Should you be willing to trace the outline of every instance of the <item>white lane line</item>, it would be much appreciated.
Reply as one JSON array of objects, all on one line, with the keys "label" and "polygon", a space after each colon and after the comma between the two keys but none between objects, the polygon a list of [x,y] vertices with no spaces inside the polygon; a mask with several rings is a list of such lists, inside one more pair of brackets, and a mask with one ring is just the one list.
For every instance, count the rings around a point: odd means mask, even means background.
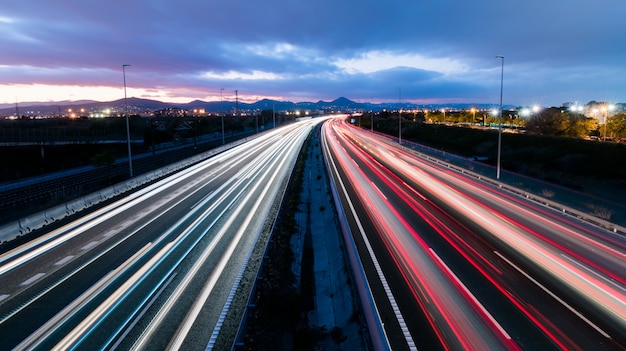
[{"label": "white lane line", "polygon": [[86,250],[90,249],[98,244],[98,241],[93,241],[89,243],[82,247],[81,250]]},{"label": "white lane line", "polygon": [[378,193],[386,200],[388,200],[386,196],[383,193],[376,185],[374,182],[370,182],[371,184]]},{"label": "white lane line", "polygon": [[453,272],[436,253],[432,248],[429,248],[430,251],[442,266],[454,279],[457,283],[465,292],[480,309],[498,329],[506,338],[510,340],[511,338],[510,336],[491,314],[487,310],[470,291]]},{"label": "white lane line", "polygon": [[0,295],[0,302],[4,300],[10,296],[9,294],[4,294]]},{"label": "white lane line", "polygon": [[58,266],[60,266],[66,263],[76,256],[70,255],[58,261],[53,265]]},{"label": "white lane line", "polygon": [[498,252],[495,251],[493,252],[497,255],[519,272],[536,285],[556,300],[573,313],[584,321],[601,334],[607,338],[611,340],[611,336],[599,327],[589,320],[583,315],[553,293],[547,288],[541,284],[524,271]]},{"label": "white lane line", "polygon": [[201,199],[194,204],[190,209],[192,210],[202,203],[209,197],[213,194],[214,191],[211,191],[207,194]]},{"label": "white lane line", "polygon": [[[331,171],[336,175],[338,184],[337,191],[342,191],[349,207],[349,209],[357,225],[360,234],[366,246],[367,251],[375,267],[376,272],[387,296],[387,298],[390,304],[408,345],[411,350],[417,350],[417,348],[403,316],[381,268],[379,263],[352,202],[336,165],[332,157],[329,157],[329,163],[331,167]],[[380,328],[380,332],[379,338],[382,344],[380,346],[386,349],[391,349],[379,312],[372,295],[370,293],[369,300],[373,307],[371,311],[375,314],[371,317],[376,319],[372,322]],[[326,141],[324,144],[325,149],[329,155],[333,155]],[[365,280],[366,285],[369,285],[366,278]]]},{"label": "white lane line", "polygon": [[427,199],[424,195],[420,193],[411,186],[405,182],[403,182],[403,185],[411,191],[416,195],[422,199],[422,200],[427,201]]},{"label": "white lane line", "polygon": [[37,274],[25,281],[20,284],[20,286],[24,286],[28,285],[32,283],[40,278],[46,274],[44,273],[39,273]]},{"label": "white lane line", "polygon": [[170,277],[165,283],[157,292],[148,303],[135,318],[131,323],[131,324],[127,326],[125,330],[119,338],[117,342],[110,347],[109,350],[116,350],[121,342],[122,342],[151,306],[152,306],[157,299],[171,282],[178,273],[173,273]]},{"label": "white lane line", "polygon": [[112,229],[103,234],[103,237],[107,238],[117,233],[118,231],[114,229]]},{"label": "white lane line", "polygon": [[604,280],[607,284],[611,284],[613,286],[617,289],[619,289],[626,293],[626,289],[622,286],[620,285],[616,282],[610,279],[594,270],[578,261],[570,257],[563,253],[561,253],[561,256],[572,263],[576,265],[582,269],[597,277],[599,279]]}]

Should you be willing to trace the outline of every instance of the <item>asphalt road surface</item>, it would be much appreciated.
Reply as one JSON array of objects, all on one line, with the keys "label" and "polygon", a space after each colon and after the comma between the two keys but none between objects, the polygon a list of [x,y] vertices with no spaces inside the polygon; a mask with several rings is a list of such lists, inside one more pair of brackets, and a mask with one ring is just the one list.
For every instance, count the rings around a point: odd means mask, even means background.
[{"label": "asphalt road surface", "polygon": [[133,193],[41,236],[0,256],[0,337],[3,349],[165,349],[204,349],[210,346],[218,331],[231,294],[241,279],[241,274],[261,231],[279,191],[287,180],[306,137],[321,118],[307,120],[269,131],[246,143],[233,148]]},{"label": "asphalt road surface", "polygon": [[549,350],[624,350],[626,343],[626,238],[618,234],[594,227],[488,184],[477,178],[429,161],[383,137],[355,127],[340,119],[334,119],[323,125],[324,147],[330,160],[329,165],[366,272],[391,349],[441,349],[476,350],[499,349]]}]

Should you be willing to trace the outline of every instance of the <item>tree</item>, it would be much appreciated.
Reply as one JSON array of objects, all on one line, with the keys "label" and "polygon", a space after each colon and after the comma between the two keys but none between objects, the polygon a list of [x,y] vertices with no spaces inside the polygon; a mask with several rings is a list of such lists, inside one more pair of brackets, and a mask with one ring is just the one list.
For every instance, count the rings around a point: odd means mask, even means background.
[{"label": "tree", "polygon": [[626,138],[626,113],[622,113],[609,117],[607,121],[607,130],[608,136],[615,138]]},{"label": "tree", "polygon": [[593,119],[574,113],[564,112],[559,108],[549,108],[544,110],[530,118],[526,124],[526,128],[529,133],[533,133],[547,135],[577,137],[584,137],[589,135],[590,131],[594,129],[597,122]]}]

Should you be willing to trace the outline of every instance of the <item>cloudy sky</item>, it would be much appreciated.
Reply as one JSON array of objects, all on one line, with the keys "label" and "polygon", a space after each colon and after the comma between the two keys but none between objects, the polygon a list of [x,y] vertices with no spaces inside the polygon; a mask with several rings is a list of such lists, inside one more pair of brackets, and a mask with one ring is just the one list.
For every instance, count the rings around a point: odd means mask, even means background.
[{"label": "cloudy sky", "polygon": [[123,98],[123,64],[131,64],[126,69],[128,96],[175,102],[186,102],[196,99],[208,100],[233,99],[236,89],[241,100],[253,101],[264,98],[293,101],[332,100],[341,96],[360,102],[407,101],[418,103],[499,103],[502,61],[495,56],[504,55],[504,104],[554,106],[566,102],[610,101],[626,103],[626,0],[297,0],[109,0],[103,1],[67,0],[3,0],[0,9],[0,103],[91,99],[107,101]]}]

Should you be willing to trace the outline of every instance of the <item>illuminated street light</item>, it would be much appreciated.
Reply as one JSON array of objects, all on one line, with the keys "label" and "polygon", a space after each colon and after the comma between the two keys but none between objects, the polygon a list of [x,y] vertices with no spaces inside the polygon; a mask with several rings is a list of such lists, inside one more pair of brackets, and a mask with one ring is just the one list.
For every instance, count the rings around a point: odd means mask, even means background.
[{"label": "illuminated street light", "polygon": [[401,122],[402,114],[401,116],[402,111],[401,106],[401,87],[398,87],[399,93],[399,135],[399,144],[403,143],[402,142],[401,133]]},{"label": "illuminated street light", "polygon": [[577,113],[582,113],[584,109],[583,106],[582,106],[577,103],[574,105],[570,106],[570,111]]},{"label": "illuminated street light", "polygon": [[476,108],[472,107],[470,110],[471,113],[472,111],[473,116],[472,120],[472,124],[476,122],[475,121]]},{"label": "illuminated street light", "polygon": [[590,111],[593,113],[594,117],[594,119],[598,119],[597,117],[597,113],[600,111],[596,108],[594,108]]},{"label": "illuminated street light", "polygon": [[503,104],[502,106],[503,86],[503,74],[504,60],[504,56],[496,56],[497,59],[501,59],[501,80],[500,99],[499,116],[498,141],[497,164],[497,171],[496,178],[500,180],[501,157],[501,146],[502,124],[502,110]]},{"label": "illuminated street light", "polygon": [[225,135],[224,122],[223,103],[223,92],[224,88],[221,88],[220,91],[220,114],[221,118],[222,136],[222,143],[224,146],[225,142]]},{"label": "illuminated street light", "polygon": [[608,117],[609,111],[613,111],[615,109],[615,105],[611,104],[609,104],[602,107],[602,111],[605,113],[604,118],[604,134],[603,139],[604,143],[606,141],[607,129]]},{"label": "illuminated street light", "polygon": [[126,124],[127,140],[128,156],[129,166],[129,170],[130,178],[134,177],[133,176],[133,172],[131,152],[130,136],[129,123],[128,111],[127,96],[126,89],[125,68],[131,65],[129,64],[124,64],[122,65],[123,71],[124,90],[125,112]]},{"label": "illuminated street light", "polygon": [[528,108],[523,108],[520,112],[520,113],[523,117],[527,117],[530,116],[530,109]]}]

